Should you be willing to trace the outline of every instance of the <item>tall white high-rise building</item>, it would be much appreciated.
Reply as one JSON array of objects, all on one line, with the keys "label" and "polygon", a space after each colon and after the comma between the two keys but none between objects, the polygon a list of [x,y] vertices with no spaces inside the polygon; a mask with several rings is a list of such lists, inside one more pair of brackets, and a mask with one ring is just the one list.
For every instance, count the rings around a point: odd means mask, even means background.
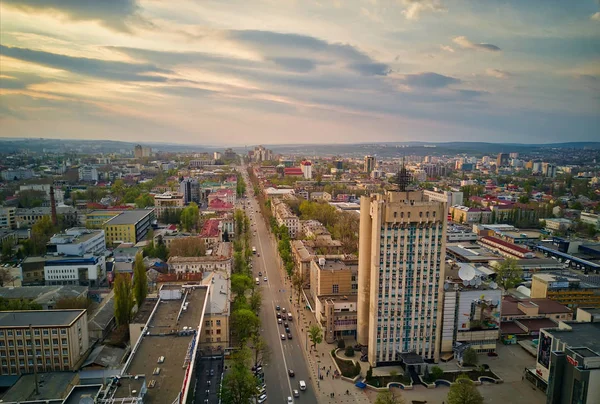
[{"label": "tall white high-rise building", "polygon": [[304,179],[312,179],[312,163],[309,161],[304,160],[304,161],[301,162],[301,167],[303,174]]},{"label": "tall white high-rise building", "polygon": [[438,360],[440,351],[447,213],[446,202],[428,201],[422,191],[410,191],[402,190],[361,197],[358,286],[358,316],[357,339],[360,344],[368,346],[368,360],[373,367],[401,361],[404,355],[416,353],[424,359]]}]

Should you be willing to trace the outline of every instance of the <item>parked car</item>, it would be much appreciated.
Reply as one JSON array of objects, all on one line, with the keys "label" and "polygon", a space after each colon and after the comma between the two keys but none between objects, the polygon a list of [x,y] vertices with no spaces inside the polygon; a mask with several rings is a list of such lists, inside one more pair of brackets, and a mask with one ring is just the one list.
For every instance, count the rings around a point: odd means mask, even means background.
[{"label": "parked car", "polygon": [[260,404],[264,403],[267,399],[267,395],[265,394],[261,394],[263,395],[260,395],[258,399],[258,403]]},{"label": "parked car", "polygon": [[496,357],[499,355],[495,352],[488,352],[488,354],[486,354],[490,357]]}]

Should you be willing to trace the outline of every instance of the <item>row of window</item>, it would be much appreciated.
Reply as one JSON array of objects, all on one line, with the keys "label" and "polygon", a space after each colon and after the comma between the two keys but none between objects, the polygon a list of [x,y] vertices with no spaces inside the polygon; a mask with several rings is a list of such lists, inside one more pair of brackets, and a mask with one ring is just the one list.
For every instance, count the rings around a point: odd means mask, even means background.
[{"label": "row of window", "polygon": [[[62,367],[59,362],[55,362],[54,366],[48,361],[46,361],[46,369],[42,364],[38,364],[37,368],[38,372],[61,371],[66,371],[70,370],[68,360],[64,361]],[[9,369],[8,367],[3,366],[1,374],[4,375],[14,375],[27,373],[31,373],[34,369],[26,369],[22,363],[20,367],[18,372],[15,364],[10,364],[13,366]],[[33,367],[33,363],[28,366]]]},{"label": "row of window", "polygon": [[[29,339],[25,340],[25,344],[21,338],[16,341],[16,346],[32,346],[32,341]],[[15,341],[11,339],[7,341],[9,347],[15,347]],[[52,339],[52,345],[59,345],[59,340],[59,338]],[[35,346],[41,346],[41,340],[37,338],[34,342]],[[0,340],[0,348],[7,346],[5,340]],[[61,345],[67,345],[67,338],[61,338]],[[50,345],[50,339],[44,339],[44,346]]]},{"label": "row of window", "polygon": [[[0,338],[5,336],[12,337],[13,335],[20,336],[24,335],[29,337],[31,334],[29,329],[24,330],[20,329],[15,330],[11,329],[6,330],[0,329]],[[58,335],[58,329],[55,328],[51,329],[39,329],[37,328],[33,330],[35,336],[41,336],[39,335],[49,336],[50,334],[54,335]],[[60,329],[60,335],[67,335],[67,330],[63,328],[64,329]]]},{"label": "row of window", "polygon": [[[6,356],[13,357],[18,356],[20,357],[25,356],[26,352],[28,357],[33,357],[33,349],[22,350],[24,349],[18,349],[16,353],[14,349],[10,349],[7,356],[6,350],[0,350],[0,356],[3,357],[8,357]],[[51,351],[50,349],[44,349],[44,354],[47,358],[51,353],[55,356],[59,356],[60,352],[59,348],[55,348]],[[68,356],[69,353],[67,348],[62,348],[62,356]],[[36,357],[40,357],[42,354],[42,349],[36,349],[35,352]]]}]

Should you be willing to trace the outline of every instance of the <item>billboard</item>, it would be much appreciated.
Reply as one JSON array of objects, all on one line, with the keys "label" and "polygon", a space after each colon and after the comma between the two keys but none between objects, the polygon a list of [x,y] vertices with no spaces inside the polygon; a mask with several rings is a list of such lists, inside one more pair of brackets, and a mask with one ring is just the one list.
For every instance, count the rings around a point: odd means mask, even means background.
[{"label": "billboard", "polygon": [[548,334],[541,332],[538,345],[538,355],[537,362],[541,365],[547,369],[549,369],[550,363],[550,358],[552,343],[552,337]]}]

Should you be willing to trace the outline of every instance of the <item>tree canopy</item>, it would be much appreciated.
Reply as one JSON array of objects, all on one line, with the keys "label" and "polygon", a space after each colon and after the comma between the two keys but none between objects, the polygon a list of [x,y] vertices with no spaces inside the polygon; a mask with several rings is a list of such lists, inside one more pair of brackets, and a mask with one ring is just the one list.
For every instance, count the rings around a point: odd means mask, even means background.
[{"label": "tree canopy", "polygon": [[316,345],[321,343],[323,340],[323,334],[321,329],[317,324],[313,324],[309,329],[309,337],[312,343],[314,349],[315,347],[316,349]]},{"label": "tree canopy", "polygon": [[129,324],[132,318],[132,313],[134,305],[134,297],[132,289],[131,277],[127,274],[117,274],[114,286],[114,297],[115,301],[114,303],[115,317],[118,325],[122,326]]},{"label": "tree canopy", "polygon": [[169,256],[190,257],[200,257],[206,255],[206,248],[205,244],[203,240],[196,236],[191,236],[189,237],[184,237],[173,240],[170,245],[169,252]]},{"label": "tree canopy", "polygon": [[518,266],[516,259],[512,258],[507,258],[502,262],[495,268],[496,272],[496,282],[500,285],[506,290],[514,287],[519,284],[522,280],[523,273],[522,268]]},{"label": "tree canopy", "polygon": [[460,375],[450,387],[447,399],[449,404],[482,404],[484,401],[482,395],[476,388],[472,380],[471,381],[467,375]]},{"label": "tree canopy", "polygon": [[137,254],[134,265],[134,279],[133,290],[135,301],[138,307],[139,308],[145,299],[147,295],[148,291],[148,281],[147,274],[145,266],[143,262],[143,258],[142,254]]}]

